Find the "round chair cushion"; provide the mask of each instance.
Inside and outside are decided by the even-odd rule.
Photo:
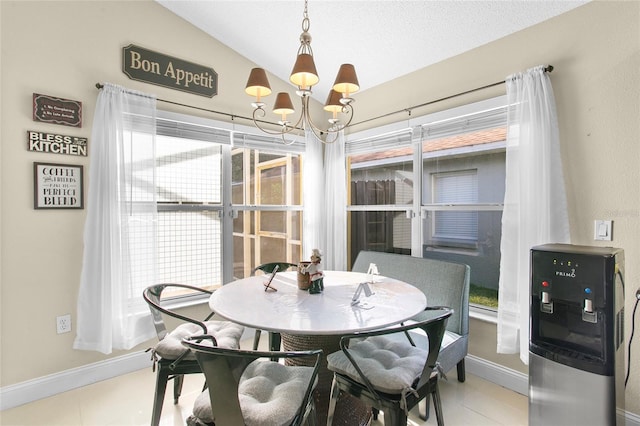
[[[191,323],[184,323],[179,326],[170,333],[155,346],[154,350],[157,355],[164,359],[176,359],[182,355],[188,349],[183,346],[181,342],[186,337],[203,334],[201,326]],[[238,349],[240,339],[244,330],[243,326],[227,321],[207,321],[205,324],[208,330],[207,334],[213,336],[217,342],[217,346],[227,348]],[[195,355],[190,351],[183,359],[195,360]]]
[[[313,367],[295,366],[286,366],[276,362],[265,360],[256,360],[247,366],[240,379],[238,387],[238,399],[246,426],[281,426],[290,425],[302,404],[306,389],[313,373]],[[210,403],[209,391],[205,389],[196,399],[192,414],[204,423],[215,423]]]
[[[376,390],[391,394],[400,394],[405,390],[411,388],[416,379],[420,377],[426,362],[428,352],[404,342],[400,342],[381,336],[373,336],[357,342],[350,345],[349,352],[365,376]],[[361,377],[343,351],[337,351],[327,356],[328,368],[336,373],[345,375],[362,384]]]

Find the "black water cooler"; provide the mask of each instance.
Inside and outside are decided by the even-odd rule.
[[[621,249],[555,244],[532,247],[531,254],[530,333],[529,354],[529,425],[563,425],[616,425],[616,410],[624,410],[624,286],[623,277],[624,255]],[[624,424],[624,416],[618,416],[618,424]]]

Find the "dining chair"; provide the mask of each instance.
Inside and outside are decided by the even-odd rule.
[[[316,424],[315,404],[312,392],[317,382],[317,376],[322,353],[320,349],[305,351],[260,351],[233,349],[218,347],[209,336],[192,336],[184,339],[182,343],[193,352],[205,376],[207,387],[196,399],[192,415],[187,418],[187,426],[203,425],[228,426],[282,426],[289,425]],[[301,365],[305,359],[311,359],[312,366]]]
[[[427,307],[425,313],[430,317],[410,324],[371,331],[353,333],[342,336],[340,342],[341,350],[327,355],[328,369],[334,372],[327,424],[331,424],[337,401],[341,392],[345,392],[369,406],[384,413],[384,425],[389,426],[406,426],[408,412],[427,396],[432,395],[438,425],[442,426],[444,422],[438,386],[440,372],[437,360],[447,321],[454,311],[447,307]],[[429,338],[425,347],[418,346],[411,338],[410,332],[419,329]],[[403,336],[404,341],[387,337],[393,335]]]
[[[253,269],[251,275],[255,275],[257,271],[261,271],[267,274],[273,273],[277,265],[277,272],[283,272],[293,267],[298,268],[297,264],[286,262],[272,262],[268,263],[262,264]],[[279,333],[269,332],[269,350],[274,351],[279,351],[281,339]],[[262,330],[256,329],[254,337],[253,350],[257,350],[258,348]]]
[[[376,264],[380,274],[409,283],[420,289],[426,296],[429,305],[438,306],[447,306],[453,309],[454,313],[448,321],[438,361],[445,374],[456,366],[458,382],[464,382],[466,378],[465,358],[468,353],[469,323],[469,311],[470,267],[466,264],[434,259],[422,258],[399,254],[367,251],[359,251],[352,268],[353,272],[366,272],[371,263]],[[415,319],[420,320],[420,314]]]
[[[197,287],[181,284],[158,284],[146,288],[143,292],[143,297],[149,306],[159,341],[152,349],[153,368],[157,373],[151,424],[155,426],[159,424],[167,384],[170,379],[174,381],[174,404],[178,403],[182,388],[184,374],[203,373],[193,353],[181,344],[183,338],[196,334],[207,334],[213,337],[220,347],[238,348],[241,336],[244,330],[243,326],[227,321],[209,320],[214,315],[213,311],[202,321],[180,314],[163,304],[162,294],[167,289],[184,291],[212,295],[211,291]],[[165,324],[163,315],[184,321],[169,333]]]

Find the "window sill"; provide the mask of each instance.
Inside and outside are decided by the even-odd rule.
[[[497,310],[496,310],[478,305],[470,305],[469,310],[469,314],[470,318],[476,319],[481,321],[490,323],[497,324]]]

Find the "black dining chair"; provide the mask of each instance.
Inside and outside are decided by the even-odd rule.
[[[352,333],[342,336],[340,342],[341,350],[327,355],[328,369],[334,372],[327,424],[331,424],[337,401],[341,392],[345,392],[384,414],[384,425],[389,426],[406,426],[408,412],[422,400],[429,396],[433,399],[438,425],[442,426],[444,422],[438,386],[439,372],[437,360],[447,321],[454,311],[446,307],[428,307],[429,318],[406,325],[401,325],[374,331]],[[410,332],[420,329],[428,338],[423,340],[427,347],[418,347],[411,337]],[[396,339],[403,336],[404,340]]]
[[[206,378],[207,388],[196,398],[192,415],[187,418],[187,425],[245,426],[288,425],[316,424],[315,404],[312,392],[317,382],[317,377],[322,351],[318,350],[281,352],[277,351],[260,351],[233,349],[218,347],[210,336],[191,336],[183,340],[183,344],[193,352]],[[302,365],[305,359],[309,360],[312,365]]]
[[[241,336],[244,330],[243,326],[227,321],[209,320],[215,313],[211,313],[202,321],[180,314],[166,306],[162,297],[163,292],[168,289],[192,293],[199,293],[211,295],[211,291],[196,287],[182,284],[158,284],[146,288],[143,292],[143,297],[149,306],[159,341],[151,350],[154,363],[153,368],[157,373],[151,424],[155,426],[159,424],[167,384],[169,380],[174,380],[174,404],[178,403],[182,388],[184,374],[203,373],[193,353],[181,343],[183,338],[196,334],[207,334],[216,339],[218,345],[222,347],[239,348]],[[184,322],[168,333],[163,316],[163,314]]]
[[[286,262],[273,262],[262,264],[253,269],[251,275],[255,275],[259,270],[266,274],[273,273],[277,266],[277,272],[282,272],[294,267],[297,268],[297,264]],[[276,351],[280,349],[280,345],[281,339],[279,333],[269,332],[269,350]],[[257,350],[258,348],[262,330],[256,329],[254,337],[253,350]]]

